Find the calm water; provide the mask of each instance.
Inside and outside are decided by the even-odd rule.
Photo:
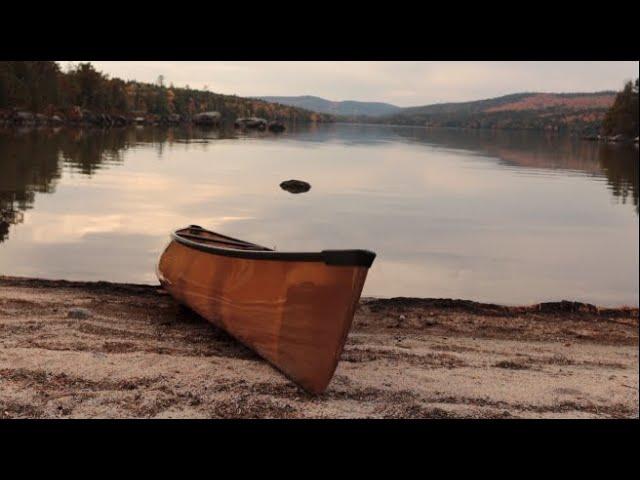
[[[512,304],[567,299],[607,305],[638,304],[638,148],[616,147],[538,133],[436,130],[406,127],[325,125],[291,130],[282,135],[260,134],[239,137],[234,133],[181,128],[135,128],[109,131],[62,129],[0,130],[0,274],[38,277],[156,283],[154,265],[172,229],[192,223],[281,250],[315,250],[335,248],[367,248],[379,253],[366,283],[364,295],[453,297]],[[309,193],[293,195],[278,188],[281,180],[299,178],[313,184]]]

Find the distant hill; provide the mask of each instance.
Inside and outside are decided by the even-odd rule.
[[[512,94],[494,98],[467,102],[445,103],[403,108],[388,103],[348,101],[335,102],[314,96],[280,97],[276,96],[258,97],[265,101],[336,116],[338,121],[363,122],[441,127],[549,130],[567,130],[585,133],[595,133],[599,131],[608,109],[612,106],[616,95],[614,90],[590,93],[547,93],[529,92]]]
[[[405,108],[393,114],[368,120],[385,123],[447,127],[558,130],[593,131],[598,130],[608,110],[614,102],[616,92],[612,91],[590,93],[518,93],[495,98],[469,102],[447,103]]]
[[[309,110],[320,113],[347,117],[368,116],[375,117],[392,114],[401,110],[401,107],[386,103],[378,102],[344,101],[331,101],[320,97],[312,96],[266,96],[257,98],[265,101]]]

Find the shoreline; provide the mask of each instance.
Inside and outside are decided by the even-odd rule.
[[[362,298],[338,368],[327,391],[318,397],[307,394],[248,349],[176,302],[156,286],[102,282],[81,282],[0,276],[0,418],[354,418],[638,418],[638,307],[604,308],[577,302],[550,302],[526,306],[507,306],[452,299]]]
[[[49,119],[37,121],[22,122],[0,118],[0,128],[14,129],[29,128],[35,129],[44,128],[78,128],[108,130],[112,129],[138,127],[194,127],[206,130],[213,130],[224,129],[265,131],[254,127],[235,127],[233,119],[225,118],[214,124],[208,123],[200,123],[190,120],[145,119],[144,121],[136,121],[121,115],[110,116],[105,114],[105,117],[119,117],[116,121],[112,118],[96,121],[72,121],[68,120],[54,121]],[[579,130],[566,129],[554,130],[546,130],[542,128],[510,128],[474,127],[434,125],[391,123],[352,122],[337,120],[318,120],[314,121],[298,120],[293,125],[333,125],[371,127],[404,128],[427,130],[445,130],[471,132],[521,132],[538,133],[560,137],[566,136],[580,140],[602,144],[620,146],[638,146],[638,138],[625,137],[620,139],[621,135],[591,135]],[[291,122],[279,122],[287,124]]]
[[[640,307],[624,304],[616,306],[604,306],[580,301],[566,300],[550,301],[527,304],[505,304],[457,298],[423,297],[412,297],[398,296],[388,297],[371,295],[361,297],[360,302],[371,303],[379,302],[391,304],[396,304],[431,306],[465,309],[472,311],[493,311],[497,313],[509,314],[532,312],[547,312],[551,313],[568,312],[587,312],[605,316],[627,316],[631,317],[640,315]],[[160,284],[142,283],[116,282],[101,280],[71,280],[55,278],[27,277],[0,274],[0,285],[45,288],[81,288],[91,290],[108,292],[153,293],[162,288]]]

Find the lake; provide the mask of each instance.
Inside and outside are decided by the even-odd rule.
[[[123,129],[0,129],[0,274],[21,276],[156,284],[155,264],[173,229],[193,224],[280,250],[309,251],[340,248],[365,248],[378,253],[365,285],[364,296],[448,297],[512,304],[568,299],[610,306],[639,304],[638,147],[592,143],[573,137],[522,131],[468,131],[368,125],[325,124],[291,128],[282,135],[267,133],[239,134],[231,130],[202,130],[186,127],[135,127]],[[312,184],[310,192],[294,195],[282,190],[278,183],[288,179],[302,179]]]

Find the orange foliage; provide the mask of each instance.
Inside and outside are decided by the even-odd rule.
[[[615,95],[582,96],[574,97],[564,97],[552,94],[536,94],[514,102],[493,107],[483,110],[487,112],[533,110],[537,110],[560,106],[573,109],[596,108],[609,108],[613,103]]]

